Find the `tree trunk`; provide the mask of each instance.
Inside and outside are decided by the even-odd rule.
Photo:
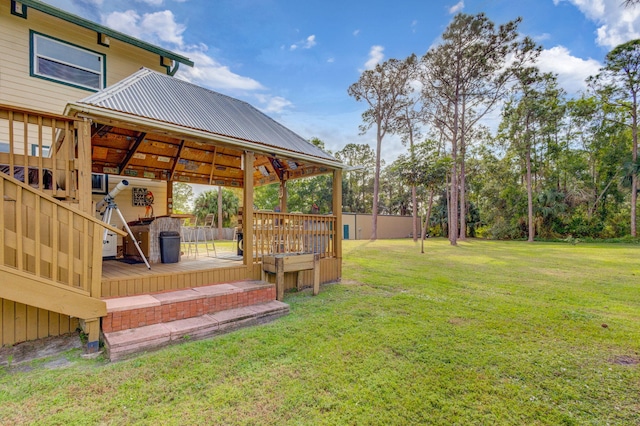
[[[416,242],[418,238],[417,232],[419,228],[418,221],[417,192],[416,186],[412,185],[411,189],[412,197],[412,223],[413,241]],[[410,123],[409,125],[409,136],[410,150],[411,160],[415,165],[414,140],[413,133]]]
[[[451,191],[449,207],[450,208],[449,221],[449,237],[451,245],[457,245],[458,229],[457,223],[458,221],[458,163],[458,145],[459,107],[457,103],[460,95],[456,95],[456,102],[454,106],[454,120],[452,134],[452,149],[451,153],[452,157],[451,180]]]
[[[631,237],[637,237],[636,228],[636,217],[637,203],[638,181],[637,170],[634,169],[638,159],[638,140],[637,103],[636,95],[634,94],[633,98],[632,125],[632,160],[634,165],[632,177],[631,194]]]
[[[411,187],[412,193],[412,213],[413,221],[412,219],[413,225],[413,242],[417,242],[418,237],[417,232],[418,234],[418,219],[417,196],[417,190],[415,185]]]
[[[535,233],[533,211],[533,199],[531,163],[531,149],[528,145],[526,155],[526,174],[527,172],[526,181],[527,188],[528,206],[528,242],[533,242]]]
[[[428,229],[428,225],[430,221],[430,218],[434,196],[434,191],[433,188],[430,192],[428,205],[427,214],[422,226],[421,235],[421,253],[424,253],[424,241],[426,237],[426,233]]]
[[[377,239],[377,229],[379,188],[380,178],[381,156],[381,143],[382,139],[381,128],[381,123],[378,121],[377,130],[376,162],[375,168],[374,185],[373,196],[372,219],[372,230],[371,239],[372,241]]]
[[[464,154],[461,154],[460,175],[460,195],[459,193],[460,205],[459,209],[460,211],[460,218],[459,240],[466,240],[466,190],[465,192],[466,179],[464,158]]]
[[[460,139],[460,145],[459,149],[460,153],[460,174],[459,197],[460,202],[459,207],[459,239],[464,241],[466,238],[466,174],[465,165],[466,143],[466,131],[465,127],[466,107],[466,97],[462,96],[462,113],[460,119],[461,124]]]

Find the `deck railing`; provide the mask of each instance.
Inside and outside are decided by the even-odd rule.
[[[82,121],[75,118],[51,114],[0,104],[0,171],[41,191],[48,195],[61,199],[74,200],[78,198],[78,172],[81,165],[78,159],[78,123]]]
[[[335,256],[336,226],[336,217],[329,215],[312,215],[292,213],[262,212],[253,212],[254,223],[253,254],[255,260],[259,261],[264,254],[285,253],[318,253],[322,258]]]
[[[96,298],[100,297],[100,290],[104,223],[99,220],[12,178],[0,173],[0,197],[2,204],[0,211],[0,264],[32,275],[37,278],[52,281],[54,285],[65,286],[79,291],[83,294]],[[110,228],[113,232],[121,232]]]

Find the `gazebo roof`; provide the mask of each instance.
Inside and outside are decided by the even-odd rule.
[[[103,110],[112,111],[134,117],[139,117],[212,134],[238,141],[261,145],[267,149],[274,148],[295,154],[301,154],[331,163],[340,168],[342,164],[332,156],[245,102],[170,76],[165,75],[146,68],[141,68],[138,72],[105,89],[68,106],[73,110],[87,106]]]

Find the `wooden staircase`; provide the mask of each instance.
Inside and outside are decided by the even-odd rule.
[[[87,350],[96,351],[98,347],[100,317],[106,314],[106,305],[100,298],[100,288],[102,265],[102,240],[105,227],[118,234],[123,232],[104,223],[70,204],[62,202],[4,173],[0,173],[0,197],[2,204],[0,211],[0,296],[4,304],[20,304],[80,319],[80,325],[88,336]],[[3,330],[11,330],[24,336],[26,328],[38,328],[40,324],[29,324],[30,318],[26,322],[18,315],[12,318],[10,314],[2,318]],[[13,343],[4,335],[3,343]]]
[[[240,281],[231,283],[206,286],[153,294],[106,299],[107,314],[102,320],[103,339],[108,356],[111,361],[117,361],[141,352],[153,350],[172,344],[211,337],[241,328],[265,323],[289,313],[289,308],[287,304],[275,300],[276,292],[275,285],[261,281]]]

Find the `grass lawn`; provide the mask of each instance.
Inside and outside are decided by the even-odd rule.
[[[52,370],[37,366],[30,372],[0,371],[0,424],[223,424],[592,424],[640,425],[640,246],[624,245],[469,241],[452,248],[446,240],[433,239],[426,242],[426,255],[411,240],[345,242],[343,283],[325,286],[316,298],[307,291],[287,294],[285,301],[291,305],[291,314],[268,325],[240,331],[207,341],[190,342],[115,364],[80,359],[77,351],[67,354],[76,361],[69,367]]]

